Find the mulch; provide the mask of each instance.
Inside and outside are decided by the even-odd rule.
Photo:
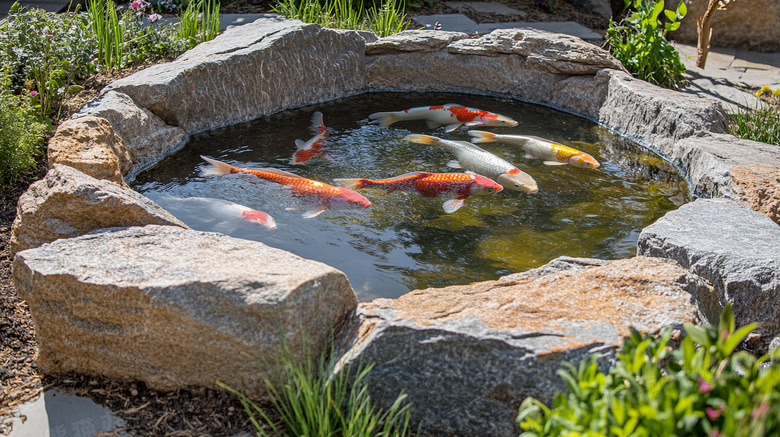
[[[42,178],[48,170],[46,159],[42,156],[36,168],[11,187],[0,193],[0,434],[7,435],[11,430],[9,426],[3,424],[4,420],[13,415],[22,404],[38,397],[44,388],[53,387],[88,397],[99,404],[107,406],[126,422],[127,430],[137,435],[170,436],[234,435],[244,432],[254,433],[255,429],[237,398],[226,392],[201,388],[168,392],[160,392],[150,389],[144,383],[114,381],[99,377],[79,375],[41,375],[36,364],[38,345],[34,327],[27,304],[16,293],[12,279],[12,264],[8,246],[18,198],[34,182]],[[464,14],[478,23],[501,21],[575,21],[601,34],[606,31],[608,20],[594,13],[575,8],[563,0],[554,0],[556,7],[554,13],[537,5],[537,0],[495,0],[527,13],[523,16],[508,16],[469,12]],[[60,120],[64,120],[97,95],[105,85],[150,65],[146,63],[123,71],[93,76],[80,84],[86,89],[65,101],[60,109]],[[254,13],[271,12],[270,1],[232,0],[222,4],[221,13]],[[432,6],[409,10],[408,16],[453,13],[442,1],[437,1]],[[267,399],[257,399],[261,405],[269,406]]]

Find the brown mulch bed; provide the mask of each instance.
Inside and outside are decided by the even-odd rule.
[[[47,161],[42,156],[36,169],[12,187],[0,193],[0,434],[8,434],[11,429],[3,424],[4,420],[15,413],[20,405],[37,397],[43,388],[53,386],[61,390],[80,394],[110,408],[125,421],[130,431],[137,435],[168,436],[232,435],[255,431],[239,401],[232,395],[210,389],[185,390],[163,393],[149,389],[142,383],[129,383],[79,375],[40,375],[35,362],[38,353],[37,338],[27,304],[17,295],[12,283],[12,272],[8,246],[18,198],[34,182],[43,177],[48,169]],[[470,12],[465,14],[478,23],[494,21],[575,21],[603,35],[608,25],[608,20],[594,13],[578,9],[561,0],[556,0],[557,8],[552,12],[536,5],[536,0],[493,0],[524,12],[524,16],[509,16]],[[66,119],[99,93],[102,88],[115,80],[152,65],[145,63],[132,68],[109,74],[96,75],[80,83],[86,89],[63,102],[59,112],[60,121]],[[254,13],[271,12],[271,2],[264,0],[258,1],[234,0],[222,3],[221,13]],[[433,6],[408,10],[408,16],[453,13],[442,1],[436,1]]]

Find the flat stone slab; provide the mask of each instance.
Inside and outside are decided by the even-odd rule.
[[[697,310],[691,299],[709,300],[716,293],[703,279],[683,269],[675,262],[639,257],[631,259],[612,261],[565,258],[555,260],[544,267],[493,281],[435,289],[415,290],[397,299],[379,299],[358,305],[358,320],[352,326],[354,338],[343,362],[375,362],[370,378],[371,397],[388,407],[402,389],[410,398],[415,429],[421,423],[421,435],[517,437],[519,430],[513,421],[520,403],[529,395],[549,404],[556,392],[564,390],[563,380],[556,373],[565,361],[577,363],[589,353],[609,353],[620,344],[631,326],[643,332],[655,332],[667,326],[678,326],[696,321]]]
[[[122,380],[137,380],[162,391],[194,386],[216,388],[216,380],[257,395],[266,389],[255,359],[275,357],[284,335],[293,355],[299,360],[308,355],[318,356],[358,302],[345,274],[334,268],[258,242],[167,226],[148,226],[100,230],[77,238],[65,239],[17,254],[13,263],[14,284],[20,296],[29,304],[40,347],[37,362],[42,372],[59,374],[73,372]]]
[[[445,2],[446,6],[459,12],[466,12],[471,11],[483,13],[488,13],[500,15],[515,15],[526,16],[525,12],[507,6],[503,4],[492,2]]]
[[[584,39],[591,40],[598,40],[603,39],[601,35],[575,22],[502,22],[478,24],[463,14],[435,14],[414,17],[414,20],[428,30],[434,30],[434,25],[439,22],[440,30],[454,32],[460,32],[472,35],[477,34],[483,35],[497,29],[526,29],[539,30],[573,36]]]
[[[736,202],[699,199],[667,214],[641,232],[638,242],[638,255],[668,258],[676,261],[686,268],[711,282],[719,293],[718,306],[711,309],[710,318],[722,309],[722,303],[731,302],[738,327],[755,321],[762,324],[756,332],[764,346],[775,336],[780,335],[780,227],[766,216],[748,209]]]

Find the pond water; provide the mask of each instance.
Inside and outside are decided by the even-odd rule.
[[[336,100],[267,116],[254,121],[195,135],[183,149],[136,177],[133,187],[158,203],[194,229],[221,232],[240,238],[254,240],[326,263],[345,272],[361,301],[380,297],[397,297],[411,290],[489,280],[542,265],[561,255],[613,259],[635,256],[638,233],[667,212],[690,200],[686,184],[675,168],[656,155],[584,119],[541,106],[489,97],[457,94],[377,93]],[[201,174],[206,165],[200,154],[243,168],[272,167],[331,184],[334,178],[387,178],[414,171],[453,172],[446,164],[454,157],[444,150],[404,141],[406,134],[419,133],[455,140],[471,140],[465,126],[446,134],[443,128],[431,129],[422,121],[399,122],[383,129],[367,118],[373,112],[455,103],[504,115],[519,121],[517,128],[479,127],[473,128],[503,134],[536,135],[589,153],[602,164],[596,170],[545,165],[539,160],[526,159],[518,146],[484,142],[480,146],[516,165],[535,179],[540,190],[535,194],[506,190],[489,197],[470,196],[455,213],[445,214],[440,198],[425,198],[417,194],[370,189],[358,190],[373,203],[368,209],[329,210],[314,218],[304,219],[300,211],[286,209],[302,204],[278,186],[249,175],[208,176]],[[322,112],[328,131],[326,146],[328,159],[315,158],[304,165],[291,165],[296,139],[307,141],[312,137],[311,120],[314,111]],[[275,219],[278,229],[270,230],[192,197],[223,199],[268,213]]]

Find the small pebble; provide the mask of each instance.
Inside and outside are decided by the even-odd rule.
[[[135,396],[134,397],[138,395],[138,391],[136,389],[132,389],[130,392],[131,396]]]

